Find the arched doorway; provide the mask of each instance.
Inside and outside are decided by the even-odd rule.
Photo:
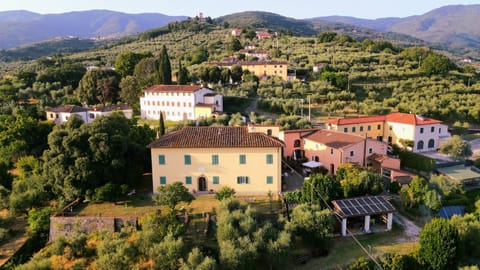
[[[206,191],[207,191],[207,182],[205,177],[203,176],[202,176],[198,178],[198,190],[199,192]]]

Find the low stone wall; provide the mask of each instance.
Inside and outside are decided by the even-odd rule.
[[[92,233],[96,231],[105,230],[111,232],[116,232],[120,230],[126,224],[129,226],[133,226],[133,228],[137,229],[137,217],[92,217],[78,216],[74,217],[56,216],[52,216],[50,219],[50,223],[49,242],[53,241],[57,238],[61,236],[69,238],[77,227],[83,232],[87,233]]]

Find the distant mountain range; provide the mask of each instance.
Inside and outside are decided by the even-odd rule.
[[[436,9],[422,15],[403,18],[384,18],[372,20],[338,16],[321,17],[308,19],[300,19],[290,18],[272,13],[255,11],[230,14],[215,19],[220,23],[228,22],[231,27],[267,28],[271,30],[307,36],[313,36],[323,31],[334,31],[351,35],[359,38],[386,39],[405,44],[424,44],[424,41],[444,47],[455,48],[480,48],[480,28],[478,24],[480,20],[480,5],[454,5]],[[184,20],[186,16],[169,16],[157,13],[129,14],[105,10],[86,11],[43,15],[26,11],[14,11],[0,12],[0,49],[12,48],[25,44],[61,37],[71,36],[80,38],[109,37],[121,37],[164,26],[170,22]]]
[[[182,16],[172,16],[156,13],[130,14],[105,10],[93,10],[89,11],[73,12],[59,14],[49,14],[43,15],[26,11],[12,11],[0,12],[0,49],[4,49],[16,47],[21,45],[50,39],[58,37],[72,36],[82,38],[92,38],[99,37],[106,38],[121,37],[134,34],[145,31],[149,29],[162,27],[170,22],[183,20],[188,17]]]
[[[383,18],[374,20],[360,19],[352,17],[333,16],[314,18],[328,21],[348,24],[373,29],[380,31],[387,31],[401,33],[415,37],[429,42],[438,44],[453,48],[460,48],[469,47],[480,48],[480,5],[455,5],[451,6],[447,6],[436,9],[422,15],[414,16],[403,18]]]

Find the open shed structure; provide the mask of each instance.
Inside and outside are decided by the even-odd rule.
[[[387,226],[387,231],[392,229],[393,214],[396,210],[394,206],[383,196],[365,196],[367,197],[348,198],[350,199],[336,200],[332,201],[334,208],[334,212],[342,221],[342,226],[341,230],[342,236],[347,236],[347,218],[353,218],[364,217],[364,224],[363,228],[366,233],[370,232],[370,217],[373,215],[379,215],[383,216]]]

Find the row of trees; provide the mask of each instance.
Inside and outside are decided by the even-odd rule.
[[[301,190],[286,193],[285,197],[288,201],[314,204],[323,206],[325,208],[329,206],[324,203],[330,204],[332,200],[343,198],[355,197],[369,195],[377,195],[383,192],[384,188],[384,181],[380,175],[370,170],[363,169],[356,163],[344,163],[338,167],[336,177],[325,174],[313,174],[307,179],[305,179]]]

